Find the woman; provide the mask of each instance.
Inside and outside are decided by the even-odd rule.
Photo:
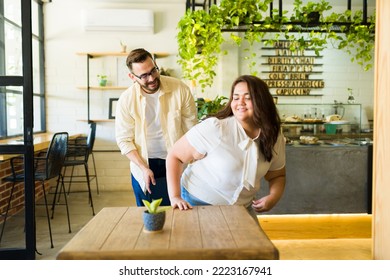
[[[272,97],[265,82],[254,76],[245,75],[237,78],[232,85],[230,97],[226,106],[213,117],[208,118],[191,129],[174,144],[167,157],[167,179],[169,195],[172,207],[182,210],[192,209],[192,205],[244,205],[255,218],[256,212],[262,212],[271,210],[282,196],[285,185],[285,144],[280,125],[280,119]],[[268,195],[255,201],[255,196],[260,188],[260,181],[263,176],[268,181],[270,190]],[[183,166],[188,163],[187,168],[183,171]]]

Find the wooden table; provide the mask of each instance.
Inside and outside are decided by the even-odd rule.
[[[54,134],[55,133],[41,133],[37,134],[34,134],[33,138],[34,148],[34,152],[39,151],[47,149],[51,141]],[[3,145],[20,145],[24,144],[23,137],[15,137],[17,138],[12,138],[0,140],[0,144]],[[0,154],[0,161],[6,160],[16,156],[17,155],[7,154],[3,154],[5,155]],[[73,139],[83,135],[84,134],[75,134],[69,136],[69,139]]]
[[[145,207],[118,207],[104,208],[65,245],[57,255],[57,259],[67,260],[91,259],[95,260],[132,259],[144,260],[149,259],[181,259],[185,260],[204,259],[279,259],[279,254],[276,248],[243,206],[199,206],[187,211],[168,209],[164,227],[161,232],[151,233],[143,231],[142,213]]]

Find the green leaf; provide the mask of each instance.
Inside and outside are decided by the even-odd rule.
[[[156,200],[155,201],[154,199],[150,205],[151,211],[151,213],[155,213],[157,212],[157,208],[158,208],[162,201],[162,198]]]
[[[158,213],[163,212],[171,208],[171,206],[161,206],[160,208],[161,201],[162,203],[162,198],[154,200],[150,203],[150,202],[146,200],[142,200],[143,203],[147,209],[149,213],[154,214]]]
[[[156,213],[158,213],[166,211],[170,209],[172,207],[170,206],[160,206],[162,207],[158,207],[156,211]]]
[[[143,203],[147,209],[149,213],[152,213],[151,210],[152,212],[150,202],[146,200],[142,200]]]

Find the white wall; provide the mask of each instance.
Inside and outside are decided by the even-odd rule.
[[[143,47],[154,52],[167,52],[173,55],[169,58],[164,60],[164,67],[178,69],[175,57],[177,53],[176,36],[176,24],[185,11],[185,1],[166,1],[165,5],[158,1],[133,1],[125,3],[116,1],[82,0],[57,0],[45,5],[45,12],[46,82],[46,90],[48,98],[47,117],[48,130],[56,130],[58,127],[73,132],[78,132],[86,125],[75,120],[86,119],[87,110],[86,105],[86,96],[85,91],[77,89],[77,86],[86,86],[86,61],[84,57],[75,54],[79,52],[111,52],[120,51],[120,40],[128,45],[128,50],[139,47]],[[83,10],[95,8],[103,8],[150,9],[154,10],[155,26],[155,33],[104,31],[84,31],[82,23]],[[98,134],[105,139],[112,139],[111,131],[107,131],[107,135]],[[95,82],[95,76],[91,75],[91,83]],[[99,106],[103,106],[108,108],[108,104],[95,104]],[[103,71],[114,71],[105,69],[103,63]],[[116,92],[116,96],[120,95]]]
[[[87,132],[87,123],[78,120],[87,119],[87,106],[86,91],[76,87],[86,85],[86,61],[85,57],[77,55],[78,52],[120,52],[120,41],[124,42],[130,50],[134,48],[143,47],[153,52],[170,52],[170,57],[158,60],[158,64],[163,67],[173,69],[175,74],[180,74],[180,69],[176,62],[177,55],[176,30],[177,23],[185,11],[185,0],[138,0],[133,1],[117,0],[56,0],[50,3],[45,4],[44,12],[45,16],[45,41],[47,112],[47,129],[52,132],[63,130],[72,133]],[[279,102],[306,103],[331,103],[335,100],[346,102],[348,92],[346,88],[353,88],[356,101],[363,104],[368,118],[372,119],[373,95],[373,71],[364,72],[358,65],[350,62],[348,56],[343,52],[329,48],[323,52],[322,67],[325,84],[322,97],[290,97],[285,102],[282,97]],[[94,8],[149,9],[154,10],[155,33],[107,31],[85,31],[82,24],[83,10]],[[117,153],[96,153],[98,168],[100,188],[106,190],[130,188],[129,177],[128,160]],[[232,81],[239,75],[244,74],[248,71],[241,58],[242,53],[237,47],[227,44],[223,47],[229,49],[229,55],[222,57],[218,69],[214,87],[197,96],[212,98],[217,95],[228,95]],[[98,123],[95,150],[116,150],[113,121]],[[91,112],[100,118],[108,118],[108,98],[120,96],[120,91],[100,91],[91,93]],[[96,83],[95,75],[101,71],[109,75],[114,83],[116,79],[116,59],[103,59],[91,64],[91,83]]]
[[[45,58],[47,109],[47,131],[67,131],[72,134],[87,132],[87,123],[77,120],[85,120],[87,116],[87,104],[86,91],[76,87],[86,85],[86,57],[75,54],[79,52],[121,52],[120,41],[124,42],[130,50],[134,48],[143,47],[153,52],[167,52],[172,56],[162,59],[158,63],[165,68],[170,68],[179,71],[176,61],[177,50],[176,37],[176,26],[179,19],[185,12],[185,1],[178,0],[158,1],[143,0],[137,1],[69,0],[56,0],[44,5],[45,27]],[[155,33],[104,31],[85,31],[83,27],[83,10],[96,8],[113,9],[152,9],[154,13]],[[97,162],[100,190],[126,189],[130,188],[128,160],[118,152],[112,153],[104,152],[95,152],[95,158]],[[95,150],[117,150],[114,135],[114,122],[109,122],[98,123]],[[100,112],[99,119],[108,118],[108,99],[112,97],[118,97],[122,91],[98,91],[91,93],[92,113]],[[112,60],[106,59],[98,61],[94,64],[116,81],[116,59]],[[96,83],[95,77],[96,69],[91,69],[91,83]],[[114,64],[114,69],[109,68]]]

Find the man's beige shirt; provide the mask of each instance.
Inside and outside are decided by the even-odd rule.
[[[164,138],[168,152],[176,141],[188,131],[193,126],[197,123],[196,106],[192,95],[189,88],[185,83],[175,78],[164,76],[160,77],[161,82],[159,99],[160,105],[160,120]],[[116,141],[121,153],[125,155],[136,149],[146,164],[148,163],[148,154],[146,140],[145,108],[146,104],[145,98],[141,93],[141,86],[137,83],[135,83],[120,95],[116,108],[115,125]],[[132,174],[139,183],[145,193],[146,187],[141,169],[134,163],[130,161],[130,169]]]

